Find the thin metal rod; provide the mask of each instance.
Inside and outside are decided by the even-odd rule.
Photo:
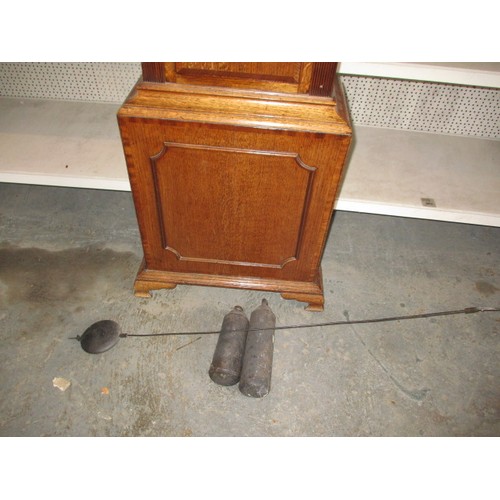
[[[273,330],[283,330],[309,328],[332,326],[377,323],[436,317],[463,314],[472,314],[484,312],[499,312],[500,308],[469,307],[462,309],[418,314],[410,315],[387,317],[359,320],[347,320],[307,324],[286,325],[282,326],[275,326]],[[150,334],[134,334],[122,333],[119,337],[142,337],[165,336],[198,335],[204,335],[219,334],[220,330],[215,331],[179,332],[154,333]],[[247,331],[262,331],[267,329],[250,329]]]

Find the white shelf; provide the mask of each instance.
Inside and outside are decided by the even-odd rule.
[[[340,210],[495,226],[500,226],[500,141],[417,132],[358,126],[355,130],[354,144],[336,207]],[[422,204],[422,197],[435,200],[435,207],[427,207]]]
[[[381,62],[341,62],[338,73],[350,75],[403,79],[444,83],[485,87],[500,88],[500,63],[496,62],[422,62],[418,63],[402,62],[387,63]]]
[[[130,190],[125,161],[119,134],[116,113],[120,105],[114,104],[30,99],[0,98],[0,181],[4,182],[115,190]]]
[[[500,226],[500,141],[366,127],[355,127],[353,148],[336,206],[340,210],[496,226]],[[4,182],[128,191],[130,187],[116,118],[119,105],[61,101],[0,98],[0,182]],[[421,198],[433,198],[436,204],[435,208],[422,206]]]

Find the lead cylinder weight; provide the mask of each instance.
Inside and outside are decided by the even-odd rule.
[[[228,386],[236,384],[239,380],[242,366],[242,362],[249,325],[249,322],[241,306],[235,306],[224,318],[211,365],[209,371],[209,375],[212,380],[219,385]]]
[[[250,319],[250,326],[247,338],[239,386],[240,393],[250,397],[260,398],[265,396],[270,392],[272,369],[274,342],[274,333],[276,318],[268,304],[267,300],[263,299],[261,305],[252,312]]]

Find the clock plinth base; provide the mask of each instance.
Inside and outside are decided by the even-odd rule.
[[[173,289],[178,285],[189,285],[208,286],[228,288],[240,288],[267,292],[280,293],[283,299],[294,300],[307,303],[306,311],[322,312],[324,308],[324,299],[321,272],[315,282],[290,282],[282,280],[256,278],[182,273],[146,269],[144,261],[138,272],[134,285],[134,292],[137,297],[151,298],[151,290]]]
[[[285,299],[306,303],[307,311],[323,311],[324,297],[320,265],[331,223],[336,196],[352,137],[352,132],[344,93],[336,73],[336,63],[323,62],[253,63],[179,63],[143,63],[143,75],[118,112],[118,120],[143,248],[144,262],[137,275],[134,286],[135,296],[150,298],[152,290],[173,289],[179,284],[244,289],[278,293]]]
[[[296,301],[308,303],[308,304],[305,308],[305,310],[313,312],[324,312],[324,296],[321,294],[314,295],[312,294],[290,293],[281,293],[282,298],[288,300],[296,300]]]

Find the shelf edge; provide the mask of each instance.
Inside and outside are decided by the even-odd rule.
[[[421,63],[371,62],[342,62],[338,72],[343,75],[348,75],[423,81],[461,85],[485,87],[500,88],[500,63],[498,71],[484,70],[472,68],[466,68]]]

